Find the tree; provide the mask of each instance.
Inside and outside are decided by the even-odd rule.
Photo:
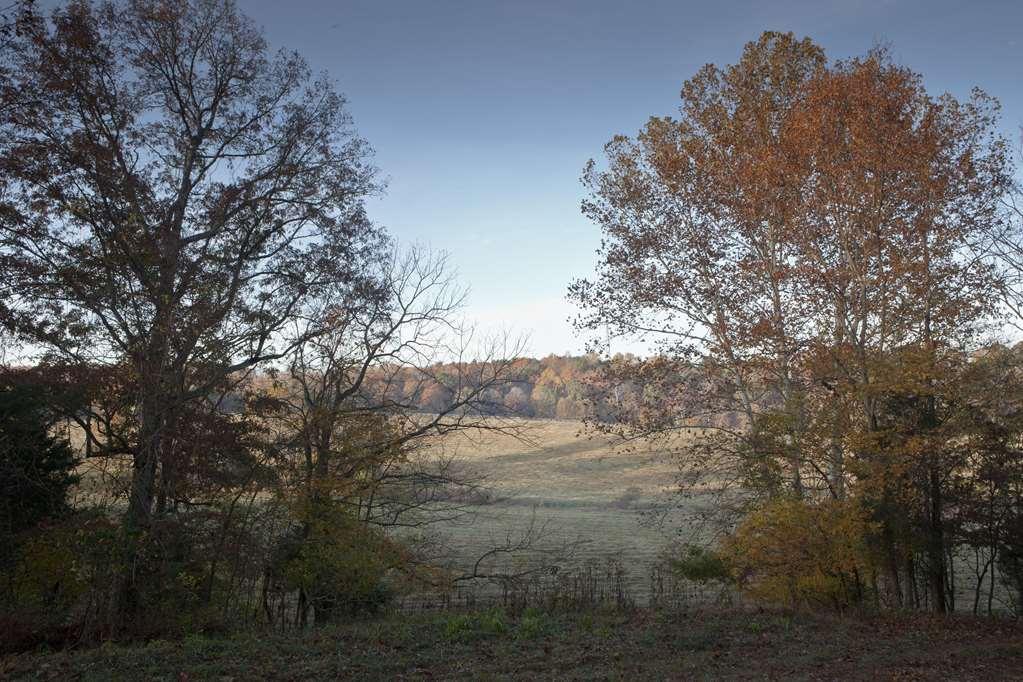
[[[357,272],[380,238],[365,217],[361,198],[374,189],[365,144],[353,132],[343,98],[325,77],[313,79],[305,62],[295,53],[271,54],[258,29],[227,0],[198,0],[186,3],[135,0],[97,5],[78,1],[54,10],[48,20],[25,4],[18,19],[18,34],[3,47],[0,197],[0,251],[5,296],[0,315],[6,327],[49,356],[74,364],[126,365],[131,368],[135,426],[131,488],[124,523],[130,547],[125,559],[131,566],[154,513],[161,516],[182,468],[176,461],[188,406],[213,394],[223,394],[248,370],[284,354],[278,333],[317,284],[322,267]],[[126,571],[120,607],[132,618],[145,572]]]
[[[608,326],[612,333],[642,337],[655,343],[661,369],[669,369],[666,359],[676,364],[675,375],[700,362],[711,380],[702,385],[688,384],[681,395],[662,384],[660,413],[646,412],[646,431],[671,430],[711,412],[741,411],[749,424],[764,403],[796,406],[795,397],[803,388],[795,366],[801,312],[793,268],[796,207],[805,170],[781,142],[787,117],[807,81],[826,64],[822,50],[808,40],[797,41],[791,34],[765,33],[757,42],[747,45],[738,64],[722,69],[709,64],[683,85],[680,118],[652,118],[635,140],[618,136],[605,147],[609,166],[602,171],[591,160],[583,178],[591,193],[582,211],[606,232],[597,280],[574,282],[569,294],[586,311],[579,324],[584,330]],[[787,466],[790,485],[797,495],[803,486],[798,452],[791,449]],[[636,377],[644,363],[618,363]],[[790,428],[799,429],[800,419],[794,414]]]
[[[385,529],[425,527],[465,516],[483,494],[482,478],[445,452],[426,447],[450,434],[486,430],[520,434],[521,427],[492,416],[491,392],[503,389],[514,377],[519,347],[502,338],[476,342],[473,329],[457,319],[465,295],[448,270],[446,257],[417,248],[394,249],[359,281],[345,276],[321,287],[301,307],[288,331],[294,340],[286,372],[281,373],[264,418],[276,426],[278,449],[284,456],[281,494],[301,520],[288,563],[300,555],[316,564],[316,575],[344,575],[356,565],[369,571],[334,533],[366,539],[365,555],[378,550],[385,569],[415,576],[428,557],[381,535]],[[347,598],[310,579],[301,583],[300,604],[309,596],[317,622],[330,622]],[[416,408],[427,390],[430,412],[424,415]],[[339,522],[337,529],[325,521],[332,518]]]
[[[533,404],[536,415],[545,418],[554,418],[557,401],[557,393],[549,385],[537,383],[533,389],[531,395],[531,400]]]
[[[981,245],[983,254],[991,258],[1001,272],[1002,287],[1000,293],[1001,300],[1006,310],[1006,319],[1009,324],[1019,329],[1023,323],[1023,186],[1018,181],[1013,183],[1011,189],[1004,198],[1003,229],[993,237],[990,243]],[[1018,148],[1017,161],[1023,161],[1023,144]],[[1023,127],[1021,129],[1020,142],[1023,143]]]
[[[135,423],[131,413],[133,405],[132,388],[134,381],[130,367],[123,365],[105,365],[49,361],[30,367],[5,367],[0,370],[0,381],[14,388],[36,393],[53,417],[54,422],[60,420],[78,427],[84,439],[82,452],[86,459],[97,457],[114,457],[131,453],[134,441]]]
[[[15,66],[2,83],[3,220],[0,224],[7,290],[14,295],[3,306],[4,321],[19,334],[63,359],[109,363],[125,359],[135,372],[139,429],[128,521],[142,527],[150,516],[166,441],[171,436],[178,407],[207,393],[228,377],[281,354],[274,337],[315,283],[320,263],[327,261],[357,269],[373,235],[360,201],[373,188],[364,143],[352,134],[343,100],[324,77],[313,81],[305,63],[295,54],[271,55],[257,28],[228,1],[202,0],[188,4],[141,1],[96,6],[78,2],[56,10],[49,21],[25,9],[20,36],[5,49],[4,62]]]
[[[556,417],[559,419],[579,419],[583,418],[585,414],[583,406],[575,399],[567,397],[563,397],[558,400],[556,408]]]
[[[532,404],[529,396],[521,386],[516,385],[510,388],[504,398],[504,405],[511,414],[518,416],[527,417],[532,416],[533,412]]]
[[[817,331],[810,343],[823,361],[814,368],[815,382],[832,386],[832,400],[842,391],[858,398],[862,414],[854,422],[866,432],[882,430],[897,394],[915,401],[913,425],[902,424],[918,438],[928,439],[931,445],[915,458],[928,473],[918,481],[928,509],[921,515],[926,541],[932,603],[938,611],[945,608],[944,484],[948,471],[955,468],[956,454],[948,447],[941,417],[942,389],[957,373],[954,349],[975,347],[994,310],[999,281],[990,263],[972,254],[1000,231],[999,202],[1007,187],[1007,162],[1004,143],[994,133],[997,105],[978,90],[968,102],[928,96],[917,74],[893,64],[885,51],[875,51],[862,58],[839,63],[811,80],[791,119],[791,145],[812,173],[802,191],[805,204],[798,251],[811,302],[811,328]],[[844,490],[844,451],[835,432],[821,461],[829,461],[831,490]],[[909,407],[898,398],[898,411]]]
[[[375,189],[366,144],[353,133],[344,101],[326,77],[313,78],[305,62],[294,53],[271,54],[259,30],[227,0],[164,1],[129,0],[98,5],[78,1],[54,10],[49,20],[24,5],[17,36],[3,46],[4,73],[0,88],[0,196],[0,257],[4,274],[0,315],[6,327],[48,355],[69,363],[126,364],[131,368],[137,428],[126,527],[131,533],[148,528],[161,487],[175,486],[174,447],[184,406],[228,386],[250,369],[287,353],[279,333],[316,285],[322,268],[358,272],[380,238],[365,216],[362,199]]]
[[[430,382],[423,388],[417,404],[425,411],[435,413],[442,411],[445,405],[449,404],[452,397],[450,391],[444,384],[437,382]]]
[[[282,414],[291,422],[287,432],[293,434],[306,462],[304,477],[314,488],[317,480],[336,481],[338,469],[347,483],[358,481],[368,489],[357,493],[368,499],[355,503],[367,520],[376,519],[372,490],[380,480],[398,477],[394,466],[418,440],[469,429],[513,429],[499,420],[488,419],[492,411],[487,395],[511,382],[517,347],[504,338],[476,341],[474,328],[462,325],[457,316],[465,295],[448,272],[446,257],[415,248],[402,251],[395,248],[366,281],[354,287],[347,278],[322,288],[297,315],[290,332],[295,338],[287,373],[282,376]],[[417,412],[415,401],[428,387],[443,386],[435,412],[425,416]],[[443,374],[436,371],[442,356],[456,357]],[[404,388],[397,397],[391,387],[400,380]],[[362,434],[353,440],[347,430],[350,424],[358,425],[351,434]],[[336,457],[343,450],[348,459]],[[382,516],[395,519],[392,511]]]
[[[45,519],[59,517],[69,510],[67,499],[68,491],[79,480],[74,471],[78,462],[68,442],[50,433],[55,421],[38,392],[27,388],[5,385],[0,388],[0,533],[9,543],[11,536],[33,527]]]
[[[741,515],[771,498],[789,495],[812,504],[826,498],[844,499],[851,478],[862,501],[874,499],[881,526],[913,519],[913,548],[922,547],[933,607],[946,608],[948,476],[960,466],[961,455],[953,446],[957,411],[954,386],[965,348],[976,348],[993,317],[1001,279],[983,250],[1000,231],[1000,205],[1009,177],[1004,143],[995,132],[997,105],[978,90],[967,102],[929,95],[915,73],[894,64],[882,49],[850,61],[828,64],[820,48],[787,34],[767,33],[746,47],[738,64],[723,69],[708,65],[683,86],[680,118],[652,118],[634,141],[620,136],[607,145],[607,167],[589,163],[584,179],[591,193],[582,210],[605,232],[597,279],[574,283],[569,293],[585,310],[578,325],[653,341],[656,353],[646,360],[611,359],[599,380],[611,408],[595,426],[627,436],[668,434],[697,426],[701,432],[678,450],[685,484],[712,479],[720,486],[737,488],[725,510]],[[890,543],[892,583],[899,579],[894,557],[908,548]],[[640,403],[632,407],[618,395],[629,385]]]

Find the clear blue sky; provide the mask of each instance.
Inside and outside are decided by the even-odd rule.
[[[928,89],[964,97],[975,84],[1002,100],[1004,132],[1018,142],[1023,116],[1023,0],[971,1],[864,0],[668,2],[513,0],[506,1],[238,0],[241,8],[263,26],[272,45],[298,49],[315,69],[328,71],[348,97],[358,130],[376,149],[376,162],[390,183],[386,195],[371,205],[372,215],[402,241],[423,243],[447,251],[472,293],[468,315],[484,323],[530,332],[532,353],[581,352],[583,343],[565,319],[574,312],[563,299],[568,281],[593,271],[600,233],[579,214],[581,168],[614,133],[634,134],[649,116],[674,113],[681,84],[705,63],[734,63],[744,45],[765,30],[790,31],[813,38],[835,59],[860,54],[878,42],[890,45],[897,60],[923,74]]]

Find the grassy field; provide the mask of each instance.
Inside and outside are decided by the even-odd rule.
[[[485,473],[495,489],[523,504],[533,503],[604,508],[625,502],[649,502],[672,487],[675,468],[664,450],[645,448],[638,452],[626,453],[612,447],[609,437],[585,432],[581,424],[573,421],[525,420],[518,423],[526,440],[496,432],[472,432],[456,434],[444,441],[443,447]]]
[[[533,420],[521,422],[529,442],[498,433],[456,434],[442,446],[487,476],[499,502],[474,508],[474,517],[441,529],[454,553],[455,562],[464,565],[486,549],[514,537],[532,522],[545,523],[548,543],[583,541],[574,555],[574,565],[600,565],[610,559],[620,561],[630,595],[641,605],[650,602],[651,569],[664,565],[663,559],[679,541],[693,539],[678,513],[661,518],[658,524],[649,512],[671,500],[677,468],[668,450],[640,442],[627,452],[615,447],[607,437],[584,432],[581,424],[569,421]],[[956,607],[968,611],[972,605],[975,580],[964,557],[957,557]],[[1004,585],[998,583],[994,593],[996,610],[1007,611],[1010,603]],[[713,589],[705,591],[688,584],[686,598],[708,599],[719,593]],[[701,503],[699,496],[687,499],[688,508]]]
[[[1018,625],[995,621],[892,615],[879,619],[753,611],[710,611],[664,612],[641,610],[550,614],[531,610],[515,616],[497,610],[474,614],[440,613],[351,623],[290,635],[255,634],[229,639],[189,638],[174,642],[157,641],[132,647],[108,645],[88,650],[27,654],[0,660],[0,678],[42,680],[165,680],[169,682],[337,679],[355,680],[450,679],[473,680],[716,680],[720,679],[853,680],[1023,680],[1023,632]]]
[[[461,519],[432,526],[429,531],[442,537],[445,550],[438,558],[460,571],[467,570],[483,551],[520,539],[529,529],[543,528],[534,545],[543,549],[574,544],[570,566],[603,565],[609,560],[619,560],[628,569],[628,590],[642,602],[649,586],[649,571],[675,536],[678,524],[654,525],[642,513],[666,497],[674,482],[675,468],[666,452],[649,448],[627,453],[614,448],[606,436],[585,433],[580,422],[555,420],[517,420],[513,422],[519,437],[493,431],[457,432],[433,444],[436,456],[454,457],[486,481],[492,503],[467,506]],[[81,482],[74,492],[73,501],[82,505],[117,504],[129,486],[130,464],[126,458],[85,460],[80,468]],[[518,552],[513,556],[499,555],[488,566],[523,560],[530,552]],[[111,491],[120,491],[119,497],[112,496]]]
[[[645,601],[650,583],[650,571],[676,536],[677,525],[652,523],[646,511],[666,497],[674,483],[675,468],[666,452],[650,448],[635,452],[620,452],[606,437],[584,433],[578,422],[543,420],[523,421],[525,440],[501,433],[457,434],[441,444],[446,454],[454,455],[485,476],[494,494],[495,503],[471,507],[472,515],[461,521],[443,525],[438,529],[453,552],[453,561],[466,569],[484,550],[519,539],[530,527],[543,527],[540,547],[576,544],[570,565],[602,566],[609,560],[621,562],[629,591],[638,601]]]
[[[658,524],[650,513],[664,503],[679,501],[672,496],[677,468],[665,447],[638,442],[629,452],[614,446],[609,437],[586,432],[580,422],[557,420],[513,420],[522,438],[494,431],[457,432],[434,444],[437,454],[454,457],[484,477],[492,493],[493,503],[468,506],[466,517],[430,528],[442,537],[445,550],[438,558],[458,571],[467,571],[484,551],[519,539],[531,527],[542,527],[541,549],[577,543],[569,562],[559,562],[562,568],[603,567],[609,561],[617,561],[625,571],[624,580],[631,597],[640,605],[650,601],[651,571],[662,564],[674,543],[691,538],[678,515],[669,515]],[[81,501],[109,500],[110,488],[127,490],[129,471],[127,461],[96,459],[82,464],[83,481],[74,495]],[[961,558],[957,560],[957,609],[969,609],[973,600],[971,568]],[[530,553],[521,551],[513,557],[496,556],[484,568],[504,570]],[[1009,604],[1003,584],[995,588],[995,609],[1006,610]],[[692,596],[709,596],[689,585]],[[699,497],[686,500],[689,505],[700,504]],[[408,602],[415,604],[419,596],[413,594]]]

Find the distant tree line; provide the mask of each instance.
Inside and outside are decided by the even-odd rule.
[[[590,382],[603,361],[594,355],[573,357],[550,355],[540,359],[524,357],[516,358],[510,362],[506,381],[499,386],[490,386],[481,394],[479,409],[491,415],[545,419],[580,420],[592,409]],[[464,369],[460,363],[440,363],[429,368],[435,379],[424,384],[408,372],[397,372],[384,378],[369,377],[376,389],[398,401],[406,401],[421,413],[433,413],[444,409],[459,390],[469,390],[471,386],[458,386],[458,380]],[[623,387],[623,395],[631,390],[627,387]]]

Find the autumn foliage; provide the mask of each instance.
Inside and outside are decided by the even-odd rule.
[[[627,436],[662,437],[683,429],[699,429],[699,436],[677,450],[683,489],[710,485],[722,492],[717,527],[728,536],[719,550],[732,563],[734,578],[758,597],[786,603],[928,607],[941,612],[961,607],[965,591],[976,610],[984,592],[990,607],[996,571],[1010,588],[1009,607],[1020,602],[1009,562],[1015,551],[1006,524],[1018,524],[1020,479],[1010,470],[1018,462],[1019,356],[997,345],[997,332],[1013,319],[1007,308],[1019,263],[997,245],[1012,242],[1019,228],[1004,207],[1013,189],[1008,144],[997,132],[998,103],[978,89],[966,100],[928,94],[920,77],[879,48],[845,61],[830,62],[819,45],[789,34],[765,33],[730,67],[706,66],[683,85],[678,117],[654,117],[635,138],[617,137],[606,146],[606,164],[589,163],[584,180],[591,192],[583,211],[605,232],[596,279],[574,283],[570,293],[585,311],[579,326],[642,337],[656,349],[652,358],[608,364],[604,373],[607,387],[629,380],[644,385],[639,405],[616,420],[595,418],[595,427]],[[984,504],[999,507],[1001,514],[983,516]]]

